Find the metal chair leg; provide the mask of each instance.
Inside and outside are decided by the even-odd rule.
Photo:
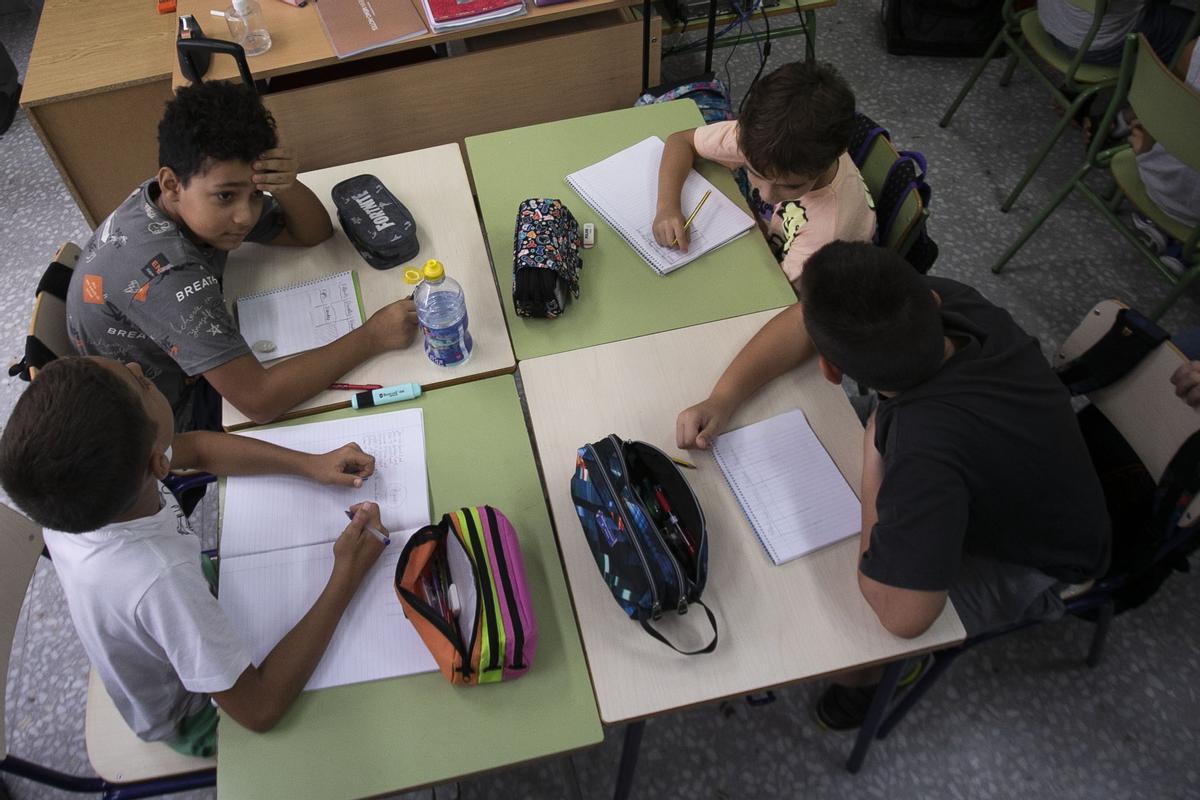
[[[1009,247],[996,264],[991,267],[992,273],[999,274],[1007,263],[1032,236],[1073,190],[1078,182],[1090,169],[1090,164],[1085,164],[1077,170],[1076,174],[1058,191],[1047,206],[1023,231],[1019,238]]]
[[[1004,39],[1004,31],[1000,31],[995,38],[985,53],[976,65],[968,79],[959,92],[956,98],[938,123],[940,127],[944,128],[948,126],[953,116],[995,54]]]
[[[1018,57],[1015,51],[1015,46],[1010,52],[1007,61],[1005,69],[999,82],[1000,87],[1007,87],[1010,83],[1018,63]]]
[[[853,750],[846,763],[846,769],[854,775],[860,770],[872,742],[878,731],[888,704],[893,696],[905,662],[901,659],[888,664],[874,693],[865,719],[858,733]]]
[[[624,739],[614,795],[614,800],[629,800],[638,759],[640,754],[640,747],[645,725],[645,720],[626,724]]]
[[[582,795],[575,767],[571,756],[567,755],[559,759],[562,776],[565,789],[564,796],[570,800],[582,800]]]
[[[1097,608],[1098,614],[1089,651],[1086,662],[1088,667],[1093,668],[1099,664],[1103,653],[1103,649],[1114,613],[1114,601],[1110,598]]]
[[[1079,94],[1069,107],[1064,112],[1055,126],[1051,134],[1029,163],[1019,182],[1010,192],[1001,205],[1001,211],[1006,212],[1011,209],[1016,200],[1036,172],[1073,119],[1078,110],[1096,93],[1097,89],[1093,88]]]
[[[933,654],[933,662],[926,673],[921,676],[915,684],[911,686],[882,723],[875,738],[882,740],[887,737],[939,678],[965,650],[961,649],[953,649]]]

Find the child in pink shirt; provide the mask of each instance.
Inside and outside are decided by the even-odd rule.
[[[689,241],[680,204],[680,191],[696,155],[734,169],[744,167],[753,189],[751,203],[772,250],[789,280],[797,281],[810,254],[833,240],[871,241],[875,226],[874,204],[862,178],[847,151],[856,101],[850,88],[831,65],[796,61],[779,69],[759,81],[751,91],[738,122],[721,122],[672,134],[667,140],[659,171],[657,208],[652,230],[659,245],[670,247],[674,241],[686,253]]]

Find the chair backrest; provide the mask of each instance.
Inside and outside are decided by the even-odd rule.
[[[876,135],[872,141],[860,167],[860,173],[877,204],[882,196],[883,188],[891,167],[901,157],[892,142],[885,135]],[[919,192],[914,187],[905,196],[893,223],[882,245],[904,256],[911,245],[915,230],[925,217],[925,210]]]
[[[57,358],[73,352],[67,332],[65,301],[48,290],[41,290],[36,294],[28,332],[28,335],[42,344]],[[54,261],[72,269],[77,265],[80,255],[80,248],[71,241],[63,244],[55,255]],[[29,375],[31,379],[36,373],[37,365],[29,364]]]
[[[5,505],[0,504],[0,760],[7,756],[4,720],[5,703],[4,698],[10,657],[16,626],[29,583],[43,548],[42,533],[40,526]]]
[[[1168,463],[1185,440],[1200,429],[1200,409],[1192,408],[1175,395],[1171,375],[1188,359],[1169,341],[1161,344],[1122,378],[1108,386],[1089,393],[1089,399],[1119,431],[1140,459],[1155,482],[1160,480]],[[1056,366],[1078,357],[1108,332],[1124,304],[1114,300],[1107,300],[1096,305],[1063,343],[1055,357]],[[1181,526],[1194,526],[1200,518],[1200,496],[1196,496],[1186,510],[1180,521]]]
[[[1168,152],[1194,169],[1200,169],[1200,136],[1196,135],[1200,127],[1200,91],[1188,85],[1164,65],[1143,35],[1138,34],[1135,61],[1127,98],[1140,123]]]

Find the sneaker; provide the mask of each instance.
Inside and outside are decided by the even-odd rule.
[[[1169,237],[1154,224],[1151,220],[1137,212],[1131,212],[1131,225],[1145,245],[1156,254],[1161,254],[1167,249],[1169,242]]]
[[[819,725],[827,730],[846,731],[859,728],[864,722],[878,684],[858,687],[850,687],[831,683],[818,699],[814,710]],[[927,670],[932,663],[932,654],[926,654],[911,661],[897,684],[897,692],[903,691],[914,684]]]
[[[1177,277],[1182,277],[1187,268],[1182,260],[1172,255],[1160,255],[1159,260],[1171,273]]]

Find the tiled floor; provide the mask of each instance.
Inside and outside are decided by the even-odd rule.
[[[1081,664],[1092,627],[1072,619],[991,643],[963,659],[891,738],[876,745],[861,775],[851,777],[841,768],[852,738],[821,732],[807,710],[819,687],[804,685],[777,692],[779,702],[757,709],[739,702],[666,716],[648,724],[635,795],[660,798],[1035,797],[1080,798],[1196,798],[1199,791],[1200,646],[1200,583],[1194,574],[1177,574],[1149,604],[1115,620],[1105,661],[1092,671]],[[889,57],[883,50],[876,3],[844,0],[837,8],[820,12],[819,53],[837,64],[857,91],[860,108],[890,128],[899,145],[928,155],[933,196],[931,231],[943,250],[934,273],[967,281],[1004,306],[1050,350],[1097,299],[1114,295],[1147,310],[1165,294],[1166,285],[1136,260],[1134,251],[1095,217],[1081,200],[1070,200],[1002,276],[986,268],[1081,159],[1081,137],[1071,130],[1011,214],[996,208],[1037,141],[1054,124],[1053,108],[1027,75],[1004,91],[995,86],[1001,63],[994,63],[948,130],[935,123],[972,66],[970,61]],[[14,646],[6,698],[10,751],[70,772],[88,773],[81,720],[88,664],[73,632],[54,573],[43,564],[32,583]],[[46,259],[63,239],[83,240],[89,232],[23,114],[0,140],[0,236],[0,337],[11,357],[19,354],[34,283]],[[564,796],[558,766],[552,762],[464,782],[462,798],[556,798]],[[610,796],[621,734],[611,730],[603,745],[574,757],[585,798]],[[23,72],[36,26],[31,14],[0,14],[0,37]],[[738,98],[759,65],[754,45],[742,44],[728,63]],[[1170,329],[1200,322],[1195,295],[1183,299],[1164,321]],[[15,798],[69,797],[11,778],[8,783]],[[769,68],[801,55],[799,42],[776,40]],[[24,384],[0,380],[0,418],[6,417]],[[679,77],[699,68],[699,58],[668,61],[668,73]],[[719,51],[715,62],[722,71],[729,51]]]

